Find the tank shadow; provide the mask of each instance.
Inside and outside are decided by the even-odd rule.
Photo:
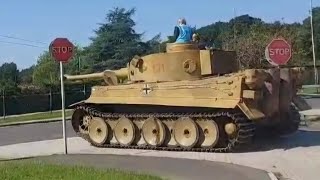
[[[241,150],[236,153],[254,152],[257,152],[274,150],[279,149],[284,150],[288,150],[301,147],[307,147],[320,146],[320,130],[313,130],[299,129],[297,132],[291,135],[284,137],[271,136],[267,134],[262,135],[262,134],[259,135],[254,138],[253,143],[250,147]]]

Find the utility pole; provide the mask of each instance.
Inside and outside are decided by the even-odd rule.
[[[234,51],[238,52],[237,51],[237,42],[236,38],[237,40],[236,33],[236,15],[237,17],[236,12],[236,8],[233,9],[234,16],[234,20],[233,31],[234,35],[233,33],[234,45],[234,49],[233,47]],[[240,70],[241,68],[241,64],[239,59],[238,58],[237,56],[238,62],[238,66]]]
[[[318,71],[316,67],[316,63],[315,48],[314,37],[313,22],[313,5],[312,0],[310,0],[310,20],[311,34],[312,44],[313,58],[314,68],[315,84],[318,84]]]
[[[3,119],[7,118],[6,117],[6,112],[5,99],[5,90],[3,87],[2,92],[2,97],[3,111]]]
[[[233,29],[234,35],[233,33],[234,38],[233,36],[234,40],[234,49],[236,49],[236,9],[235,8],[233,9],[234,13],[234,24]]]
[[[81,71],[81,58],[79,54],[78,61],[78,70],[79,74],[81,74],[80,69]]]

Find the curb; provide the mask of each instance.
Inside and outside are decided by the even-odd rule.
[[[49,111],[42,111],[38,112],[29,113],[21,114],[9,115],[5,116],[9,118],[10,117],[16,117],[25,116],[34,115],[46,113],[51,112]],[[59,112],[62,110],[53,110],[52,113]],[[66,113],[68,111],[72,111],[72,109],[65,109]]]
[[[279,180],[274,173],[270,172],[267,172],[267,173],[271,180]]]
[[[19,157],[15,158],[5,158],[1,157],[0,160],[0,162],[15,161],[30,159],[36,159],[34,158],[44,157],[57,155],[61,155],[61,153],[52,153],[54,154],[46,155],[30,156]]]
[[[27,159],[32,159],[36,157],[34,157],[30,156],[32,157],[28,157],[14,158],[8,158],[0,159],[0,162],[14,161],[24,160]]]
[[[46,123],[55,122],[62,121],[62,119],[60,118],[58,119],[54,119],[34,120],[28,121],[16,122],[8,123],[0,124],[0,127],[17,126],[22,125],[33,124],[42,123]],[[71,117],[67,117],[66,120],[66,121],[71,120]]]

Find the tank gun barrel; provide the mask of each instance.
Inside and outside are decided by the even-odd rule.
[[[127,68],[120,68],[122,69],[114,70],[106,70],[102,72],[96,73],[87,74],[79,75],[64,75],[64,79],[70,81],[76,81],[81,82],[97,80],[103,80],[109,85],[114,85],[118,84],[118,80],[121,79],[126,79],[128,76]]]
[[[104,72],[102,72],[100,73],[85,74],[81,75],[64,75],[65,79],[68,80],[78,80],[93,79],[102,79],[104,76]]]

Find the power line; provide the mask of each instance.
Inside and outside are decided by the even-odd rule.
[[[34,47],[41,48],[46,48],[44,47],[38,46],[30,44],[22,43],[13,42],[5,41],[0,40],[0,43],[14,44],[26,46]]]
[[[23,41],[36,43],[43,44],[48,44],[43,42],[30,40],[27,39],[19,38],[11,36],[5,35],[0,35],[0,37],[8,38],[12,39],[21,40]]]

